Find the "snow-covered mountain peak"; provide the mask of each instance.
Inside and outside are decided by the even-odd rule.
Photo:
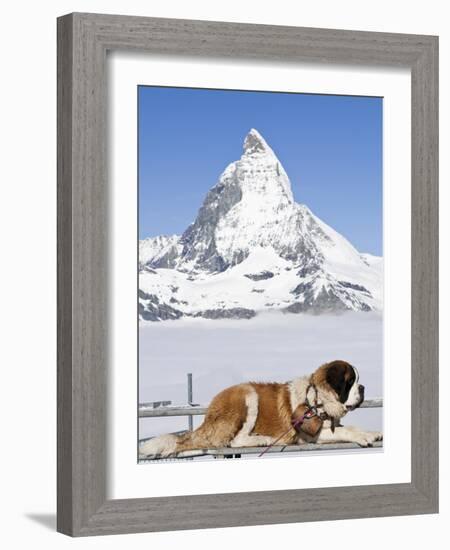
[[[220,272],[232,265],[236,265],[246,258],[253,246],[264,246],[273,244],[279,249],[284,243],[279,242],[281,236],[283,242],[289,233],[289,219],[297,216],[297,206],[293,198],[289,179],[279,160],[259,133],[253,128],[246,137],[246,147],[240,159],[229,164],[214,187],[208,192],[193,224],[188,227],[181,237],[183,248],[179,266],[186,270],[204,270],[212,272]]]
[[[252,128],[249,132],[245,138],[243,147],[245,155],[251,155],[257,153],[274,153],[262,136],[256,129]]]
[[[251,200],[259,202],[269,202],[276,207],[280,203],[294,203],[290,181],[279,159],[260,133],[255,129],[251,129],[245,138],[243,154],[239,161],[233,163],[226,169],[221,178],[226,177],[231,172],[238,181],[243,194],[251,195]]]

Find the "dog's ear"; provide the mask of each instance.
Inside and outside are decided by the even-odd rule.
[[[346,361],[334,361],[328,364],[326,371],[326,381],[331,388],[335,391],[341,403],[345,403],[346,402],[351,388],[355,379],[355,373],[353,368]]]

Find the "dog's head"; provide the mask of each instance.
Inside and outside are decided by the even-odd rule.
[[[359,374],[356,368],[347,362],[340,360],[336,360],[320,366],[313,375],[311,381],[316,387],[320,396],[324,403],[325,410],[333,417],[338,418],[360,406],[364,399],[364,386],[359,383]]]

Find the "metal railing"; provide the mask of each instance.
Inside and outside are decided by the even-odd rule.
[[[144,404],[139,404],[139,418],[175,416],[186,416],[205,415],[207,410],[208,405],[172,405],[155,407]],[[373,398],[367,399],[360,405],[360,408],[378,408],[383,406],[383,402],[382,398]]]

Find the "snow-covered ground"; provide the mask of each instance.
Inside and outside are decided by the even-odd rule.
[[[286,381],[298,376],[310,373],[323,363],[335,359],[347,360],[358,368],[361,382],[366,387],[366,397],[382,397],[383,350],[382,345],[382,314],[373,312],[348,312],[337,315],[284,314],[279,312],[267,312],[249,320],[208,320],[200,318],[160,322],[141,322],[139,330],[139,402],[170,400],[175,404],[187,404],[187,373],[193,373],[193,395],[195,403],[207,404],[215,394],[228,386],[249,380],[262,381]],[[187,417],[163,417],[140,419],[140,439],[187,428]],[[367,429],[382,430],[382,409],[360,409],[351,413],[343,420],[344,424],[360,426]],[[203,417],[194,417],[194,426],[199,424]]]

